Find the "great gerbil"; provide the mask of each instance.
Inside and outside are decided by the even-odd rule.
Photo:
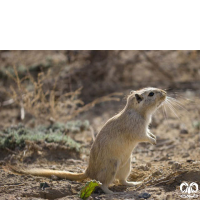
[[[39,176],[45,176],[49,177],[53,175],[71,180],[82,180],[88,178],[94,179],[100,181],[102,184],[101,188],[106,193],[111,193],[113,192],[107,188],[116,178],[121,184],[131,186],[138,184],[138,182],[128,182],[127,179],[131,170],[131,154],[133,150],[139,142],[148,142],[152,144],[156,144],[156,138],[150,131],[148,127],[151,120],[152,115],[157,109],[166,99],[166,92],[163,90],[155,88],[145,88],[140,90],[131,92],[127,99],[126,105],[122,111],[107,121],[97,136],[93,144],[90,152],[89,165],[84,173],[73,173],[61,171],[44,169],[20,169],[16,167],[7,165],[11,171],[23,174],[29,174]]]

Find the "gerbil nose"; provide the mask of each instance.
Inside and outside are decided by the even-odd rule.
[[[166,92],[163,90],[161,90],[160,93],[161,98],[164,99],[166,98]]]

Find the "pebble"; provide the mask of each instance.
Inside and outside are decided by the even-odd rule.
[[[196,165],[200,165],[200,161],[194,161],[193,164]]]
[[[13,174],[9,174],[8,173],[7,178],[11,178],[16,176]]]
[[[172,152],[166,154],[167,157],[171,157],[174,156],[174,153]]]
[[[174,162],[171,167],[171,169],[176,170],[181,168],[181,164],[177,162]]]
[[[161,195],[161,191],[160,191],[155,194],[160,195]]]
[[[5,161],[0,161],[0,166],[4,165],[5,163]]]
[[[158,176],[162,174],[162,171],[160,170],[158,170],[151,175],[153,176],[155,176],[153,177]]]
[[[166,200],[172,200],[172,195],[167,195],[166,198]]]
[[[53,180],[59,180],[59,177],[55,176],[56,175],[51,175],[50,179],[51,178]]]
[[[194,149],[196,148],[194,147],[196,147],[194,143],[190,143],[189,148],[189,150]]]
[[[190,163],[194,163],[194,160],[190,159],[187,159],[186,162]]]
[[[176,162],[174,161],[169,161],[168,164],[171,165]]]
[[[186,129],[181,129],[180,132],[182,134],[188,134],[188,130]]]
[[[139,169],[141,169],[145,171],[149,171],[150,168],[147,166],[140,166]]]
[[[145,164],[147,165],[146,166],[149,168],[152,166],[150,162],[149,162]]]
[[[35,178],[36,182],[40,182],[41,180],[41,178],[37,177]]]
[[[56,166],[54,164],[51,168],[54,170],[56,170]]]
[[[148,199],[151,195],[150,194],[145,192],[145,193],[140,194],[138,197],[141,198]]]
[[[88,200],[92,200],[95,199],[91,196],[90,196],[86,199]]]
[[[186,154],[183,154],[182,158],[185,158],[190,156],[190,154],[188,153],[184,153]]]
[[[167,155],[161,158],[160,157],[160,161],[165,161],[170,159]]]

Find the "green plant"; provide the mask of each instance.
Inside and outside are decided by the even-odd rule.
[[[90,180],[92,181],[87,182],[85,185],[81,190],[79,194],[79,197],[84,200],[88,198],[92,193],[95,189],[97,187],[101,185],[101,183],[95,180]]]
[[[5,148],[14,149],[17,147],[22,148],[25,146],[25,141],[35,141],[33,142],[45,141],[49,143],[53,143],[51,142],[58,143],[64,145],[65,145],[71,149],[75,149],[78,153],[80,150],[80,144],[78,143],[69,136],[66,135],[65,132],[64,124],[62,124],[61,128],[57,127],[56,129],[49,126],[39,126],[38,128],[34,129],[27,128],[21,125],[20,125],[16,127],[11,127],[4,130],[0,132],[1,137],[0,140],[0,148],[3,149]]]

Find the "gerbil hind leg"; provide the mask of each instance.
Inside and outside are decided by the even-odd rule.
[[[105,192],[103,193],[109,194],[113,194],[113,191],[112,191],[108,189],[108,185],[102,184],[101,189]]]
[[[127,179],[131,171],[131,157],[130,157],[126,164],[121,168],[119,170],[117,173],[116,178],[117,179],[119,180],[120,184],[128,186],[132,186],[137,185],[143,183],[141,182],[128,182]]]
[[[102,184],[101,188],[106,194],[110,194],[114,193],[112,191],[108,189],[108,186],[114,181],[117,171],[118,171],[119,163],[118,161],[114,159],[110,159],[105,165],[106,167],[102,170],[100,172],[97,177],[98,179]]]

